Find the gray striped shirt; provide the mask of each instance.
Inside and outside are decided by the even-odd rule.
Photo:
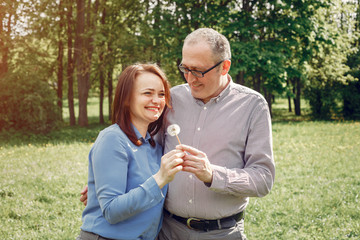
[[[167,111],[166,115],[165,130],[171,124],[177,123],[181,129],[179,136],[182,143],[196,148],[206,153],[213,169],[213,180],[211,186],[207,186],[192,174],[180,171],[169,185],[169,189],[165,204],[165,208],[173,214],[184,217],[194,217],[208,219],[218,219],[235,214],[245,209],[248,202],[249,197],[262,197],[269,193],[273,185],[275,173],[275,166],[273,157],[271,121],[267,102],[260,94],[248,88],[235,83],[231,80],[227,87],[217,96],[205,104],[201,101],[192,97],[190,89],[187,84],[176,86],[171,89],[172,102],[173,108]],[[176,138],[165,133],[165,153],[175,148],[178,143]]]

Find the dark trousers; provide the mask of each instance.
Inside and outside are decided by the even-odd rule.
[[[105,238],[97,234],[92,233],[81,230],[80,235],[75,239],[78,240],[112,240],[108,238]]]

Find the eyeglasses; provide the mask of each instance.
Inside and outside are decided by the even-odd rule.
[[[189,72],[193,75],[198,78],[200,78],[204,77],[204,75],[219,65],[224,61],[226,60],[223,60],[219,62],[210,68],[205,71],[201,72],[203,71],[191,70],[185,67],[184,67],[181,63],[178,67],[180,71],[186,74],[190,73]]]

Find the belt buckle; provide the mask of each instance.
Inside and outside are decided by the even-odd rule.
[[[194,221],[201,222],[201,219],[195,218],[188,218],[186,224],[187,222],[187,227],[190,229],[194,230],[195,229],[191,227],[191,221]]]

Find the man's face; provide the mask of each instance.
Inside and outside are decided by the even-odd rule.
[[[225,87],[227,83],[227,79],[222,75],[225,75],[227,71],[224,74],[223,67],[224,62],[220,64],[220,65],[205,74],[203,78],[196,77],[190,73],[184,74],[186,80],[191,88],[191,92],[192,96],[203,101],[205,104],[212,98],[217,96]],[[182,52],[182,65],[187,68],[191,70],[205,71],[215,65],[218,62],[215,62],[212,52],[208,44],[203,42],[192,44],[184,44]]]

